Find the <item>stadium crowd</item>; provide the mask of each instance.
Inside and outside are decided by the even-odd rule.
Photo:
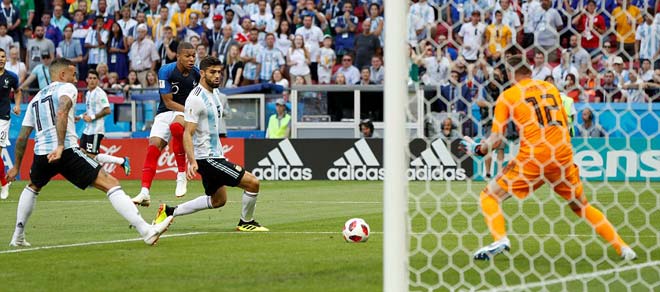
[[[229,88],[270,81],[284,86],[310,84],[382,84],[384,75],[383,53],[385,24],[383,0],[63,0],[45,1],[3,0],[0,17],[0,47],[8,53],[7,69],[18,74],[22,88],[42,88],[51,81],[46,67],[54,57],[68,58],[78,65],[78,87],[84,87],[84,74],[90,69],[98,70],[102,88],[122,92],[134,88],[157,88],[159,67],[175,61],[178,42],[191,42],[196,48],[198,61],[206,55],[216,56],[225,64],[224,85]],[[660,101],[660,15],[654,15],[660,6],[655,0],[537,0],[517,2],[509,0],[415,0],[410,2],[408,39],[411,60],[410,81],[436,87],[426,95],[444,100],[433,107],[435,111],[461,111],[480,99],[496,98],[508,83],[501,60],[508,55],[525,54],[534,65],[533,78],[553,82],[562,92],[577,102],[637,102]]]

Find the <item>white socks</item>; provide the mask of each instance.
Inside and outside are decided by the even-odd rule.
[[[256,204],[257,198],[258,193],[254,193],[246,191],[243,192],[242,203],[242,209],[241,218],[244,222],[248,222],[253,220],[253,216]]]
[[[151,226],[144,221],[144,219],[140,215],[138,210],[134,203],[130,199],[121,188],[120,185],[109,190],[107,194],[108,198],[115,209],[120,215],[126,219],[129,223],[135,227],[140,234],[144,236]]]
[[[178,216],[185,215],[197,212],[202,210],[209,209],[213,208],[211,201],[211,196],[203,195],[179,205],[175,209],[172,216]]]
[[[36,204],[36,200],[38,193],[34,191],[30,188],[26,186],[21,193],[17,208],[17,216],[15,229],[13,237],[15,238],[19,235],[23,234],[24,229],[31,214]]]
[[[123,164],[124,162],[124,158],[122,158],[106,154],[98,154],[95,159],[99,162],[102,163],[119,164]]]
[[[149,195],[150,193],[150,192],[149,188],[143,187],[142,186],[140,193],[142,194]]]

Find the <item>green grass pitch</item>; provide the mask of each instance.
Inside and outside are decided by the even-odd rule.
[[[263,182],[256,212],[257,220],[272,230],[267,233],[247,234],[234,231],[240,212],[240,190],[230,188],[228,204],[219,210],[209,210],[178,218],[156,247],[145,246],[137,237],[137,233],[115,212],[103,194],[95,190],[80,191],[66,182],[54,181],[43,190],[26,230],[28,240],[34,245],[31,250],[15,253],[7,246],[12,234],[18,197],[25,181],[12,184],[10,199],[0,202],[0,291],[113,291],[129,289],[133,291],[382,291],[382,182]],[[504,204],[513,251],[490,262],[473,262],[470,253],[491,240],[477,206],[477,197],[484,183],[435,182],[427,184],[422,182],[410,184],[411,245],[411,291],[467,290],[527,284],[531,290],[569,291],[637,288],[641,290],[658,289],[660,281],[660,239],[657,235],[660,228],[659,190],[635,183],[592,184],[587,187],[590,200],[606,214],[640,256],[635,263],[621,263],[614,252],[603,243],[587,224],[578,220],[559,199],[543,188],[526,200],[509,200]],[[156,181],[152,190],[152,207],[139,209],[148,223],[154,218],[159,200],[174,205],[202,194],[200,181],[190,182],[188,194],[184,199],[174,199],[174,181]],[[372,231],[369,241],[363,244],[344,243],[340,232],[344,222],[350,217],[362,217],[370,224]],[[140,189],[138,181],[121,181],[130,197]],[[551,281],[546,285],[537,285],[541,281]]]

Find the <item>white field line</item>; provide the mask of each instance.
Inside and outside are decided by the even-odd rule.
[[[534,288],[546,287],[552,285],[581,280],[592,278],[620,273],[633,270],[637,270],[656,266],[660,266],[660,261],[653,261],[621,267],[589,273],[573,275],[561,278],[554,279],[552,280],[529,283],[513,286],[495,288],[489,291],[515,291],[528,290]]]

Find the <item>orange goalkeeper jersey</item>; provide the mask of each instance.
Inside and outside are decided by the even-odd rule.
[[[558,89],[550,83],[538,80],[524,79],[502,93],[496,103],[492,128],[492,133],[498,133],[503,135],[508,121],[512,118],[520,133],[520,148],[517,160],[523,163],[527,161],[533,162],[537,165],[541,165],[548,161],[553,161],[561,163],[572,163],[572,151],[567,123],[567,117],[564,110]]]

